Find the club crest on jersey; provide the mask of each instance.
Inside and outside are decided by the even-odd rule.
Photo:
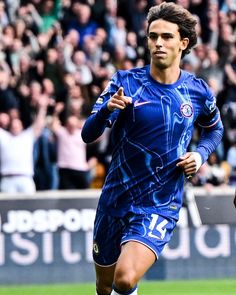
[[[183,116],[187,118],[189,118],[193,116],[193,108],[191,104],[189,103],[183,103],[180,108],[180,110]]]

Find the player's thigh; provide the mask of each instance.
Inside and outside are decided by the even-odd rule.
[[[118,260],[115,275],[115,281],[120,275],[122,278],[129,276],[132,286],[135,280],[137,282],[156,260],[160,255],[166,243],[168,243],[172,235],[172,233],[176,223],[173,219],[164,217],[156,214],[137,214],[131,213],[127,216],[128,222],[125,224],[127,225],[123,233],[121,244],[122,246],[122,250]]]
[[[121,253],[117,262],[115,273],[116,279],[119,279],[119,277],[125,277],[126,279],[130,278],[132,285],[135,285],[152,265],[156,260],[156,256],[154,252],[149,248],[145,245],[139,242],[134,241],[130,241],[122,245]]]

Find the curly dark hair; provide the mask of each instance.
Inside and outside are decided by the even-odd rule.
[[[195,17],[187,10],[183,8],[183,7],[172,2],[168,3],[164,2],[159,5],[154,6],[150,8],[147,17],[148,24],[147,28],[147,32],[149,32],[149,28],[151,23],[156,20],[160,19],[177,24],[179,28],[179,32],[182,40],[184,38],[189,38],[189,43],[186,49],[182,53],[182,58],[189,53],[192,47],[196,45],[197,41],[197,37],[196,28],[197,21]]]

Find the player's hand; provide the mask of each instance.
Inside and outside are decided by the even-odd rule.
[[[132,98],[130,97],[125,96],[123,91],[123,87],[120,87],[116,93],[110,98],[107,104],[107,108],[112,112],[117,109],[124,110],[127,106],[128,105],[132,103]]]
[[[199,169],[201,167],[202,163],[201,155],[199,153],[195,152],[187,152],[187,153],[181,156],[179,161],[176,166],[182,168],[187,178],[189,178],[193,176]]]

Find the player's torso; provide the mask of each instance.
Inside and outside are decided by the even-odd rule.
[[[103,191],[102,203],[111,210],[112,207],[121,212],[127,210],[138,212],[157,210],[156,208],[161,207],[169,208],[170,206],[178,211],[182,201],[183,172],[175,166],[180,156],[185,153],[191,139],[193,130],[193,124],[199,112],[200,106],[195,92],[188,88],[184,82],[169,86],[162,86],[153,80],[148,76],[140,73],[137,76],[131,75],[122,81],[125,95],[132,97],[132,104],[120,113],[113,128],[113,138],[114,150],[111,165],[108,173]]]

